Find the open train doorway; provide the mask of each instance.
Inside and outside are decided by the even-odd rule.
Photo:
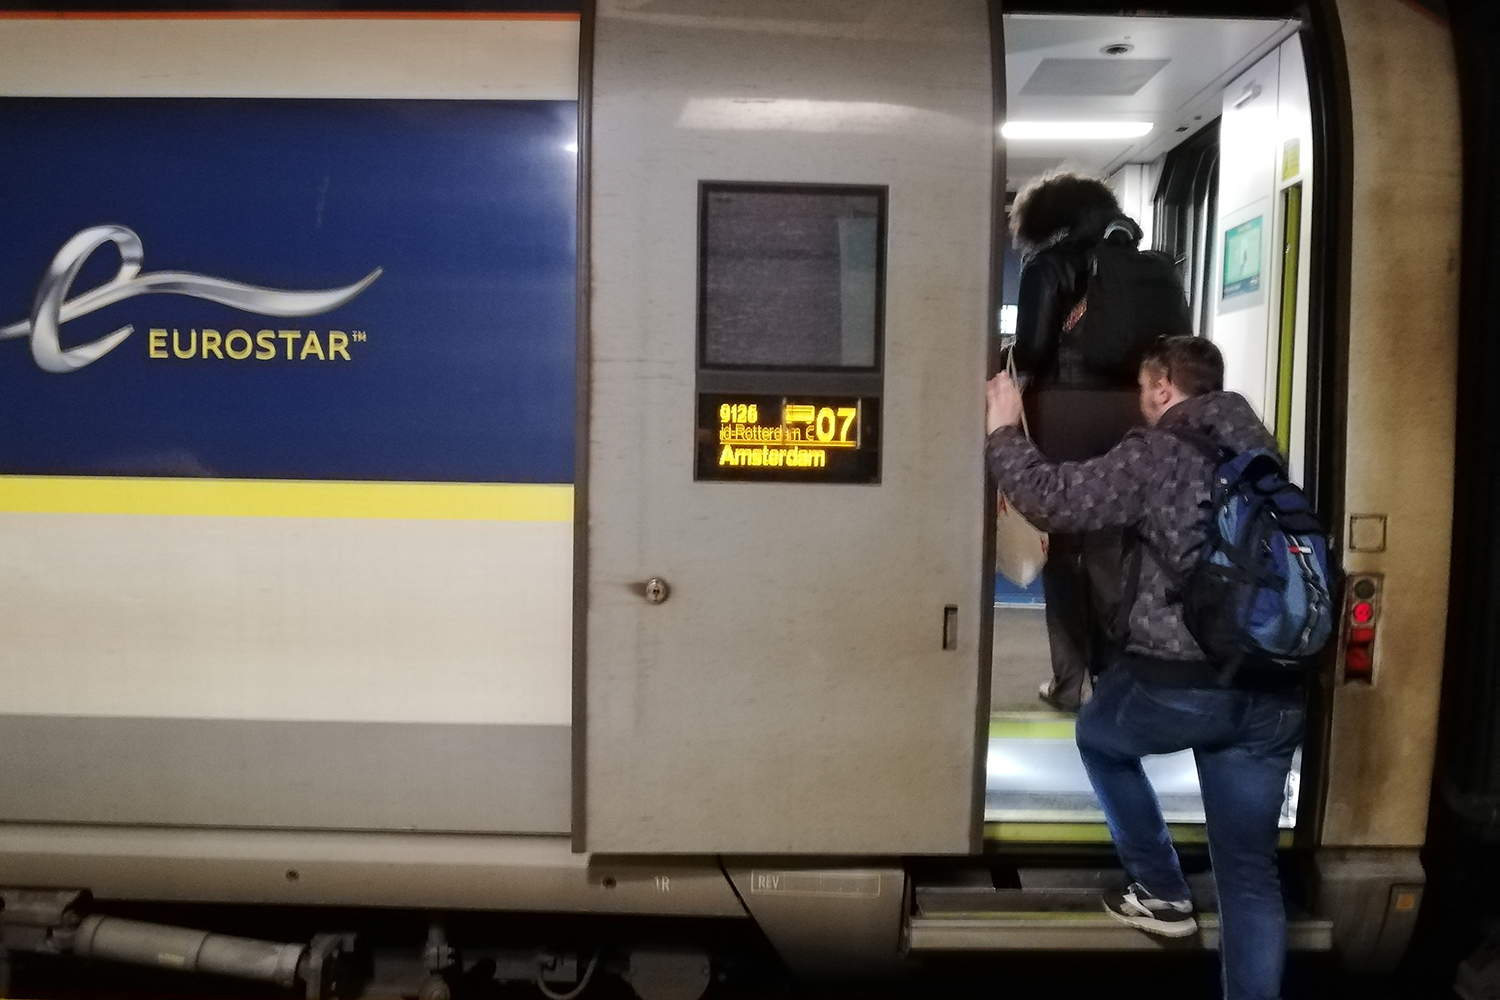
[[[1226,388],[1244,395],[1276,436],[1298,481],[1307,476],[1310,247],[1314,144],[1309,82],[1299,21],[1276,19],[1084,16],[1010,12],[1005,17],[1007,207],[1028,184],[1051,173],[1073,172],[1106,179],[1122,209],[1142,230],[1139,248],[1163,251],[1176,262],[1197,335],[1215,341],[1226,357]],[[1023,587],[997,573],[985,807],[986,837],[1004,843],[1108,842],[1107,831],[1073,743],[1073,716],[1038,699],[1055,673],[1108,661],[1108,623],[1078,611],[1090,597],[1064,568],[1057,540],[1052,569]],[[1145,762],[1169,823],[1177,825],[1180,842],[1202,838],[1203,809],[1192,753],[1186,752]],[[1003,257],[998,325],[1002,346],[1015,340],[1024,250],[1008,242]],[[1300,754],[1288,782],[1281,823],[1288,836],[1295,825],[1300,786]]]

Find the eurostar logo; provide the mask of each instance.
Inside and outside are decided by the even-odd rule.
[[[122,225],[106,224],[85,229],[66,242],[54,258],[38,286],[30,317],[0,329],[0,340],[29,337],[32,357],[41,370],[56,373],[70,373],[97,361],[124,342],[135,330],[129,324],[82,346],[62,349],[59,328],[64,324],[115,303],[144,294],[176,294],[207,300],[268,317],[304,317],[322,314],[342,306],[357,297],[383,273],[378,267],[354,284],[322,291],[305,291],[270,289],[189,272],[141,272],[144,259],[143,242],[134,231]],[[110,242],[117,246],[121,264],[113,279],[69,300],[68,296],[80,270],[93,253]]]

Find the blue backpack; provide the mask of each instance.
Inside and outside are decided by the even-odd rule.
[[[1335,578],[1329,560],[1327,535],[1300,488],[1290,482],[1278,454],[1263,448],[1234,453],[1195,431],[1173,431],[1174,435],[1202,452],[1214,469],[1206,537],[1197,562],[1180,583],[1180,599],[1187,628],[1207,656],[1224,666],[1223,681],[1228,683],[1243,668],[1287,672],[1307,670],[1333,634]]]

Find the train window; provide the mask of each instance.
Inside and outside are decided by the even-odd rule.
[[[700,365],[705,368],[872,370],[879,366],[885,203],[884,189],[854,187],[720,184],[702,186],[700,276]]]
[[[1213,258],[1219,179],[1219,123],[1215,120],[1165,156],[1155,197],[1155,227],[1157,247],[1171,254],[1177,261],[1192,307],[1195,333],[1206,335],[1209,330],[1213,299],[1214,276],[1205,263]]]

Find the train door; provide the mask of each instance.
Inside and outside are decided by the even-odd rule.
[[[1281,291],[1271,291],[1272,171],[1287,148],[1288,183],[1311,178],[1312,160],[1306,82],[1294,20],[1016,14],[1005,15],[1007,98],[1007,188],[1012,194],[1053,171],[1075,171],[1107,179],[1124,211],[1143,229],[1141,248],[1163,250],[1177,259],[1198,335],[1214,340],[1227,353],[1229,387],[1242,391],[1270,422],[1283,413],[1282,431],[1296,431],[1292,456],[1300,459],[1303,421],[1293,404],[1306,405],[1307,336],[1295,336],[1306,323],[1306,254],[1292,261],[1286,329],[1273,338],[1268,305]],[[1074,745],[1072,718],[1038,703],[1038,684],[1051,677],[1053,655],[1083,655],[1079,647],[1102,638],[1071,605],[1090,601],[1088,591],[1064,578],[1051,588],[1040,579],[1025,588],[997,578],[986,814],[989,838],[1005,842],[1107,843],[1108,833]],[[1203,811],[1192,755],[1184,753],[1146,761],[1168,822],[1179,825],[1179,840],[1201,842]],[[1240,297],[1222,298],[1221,202],[1239,211],[1243,186],[1257,197],[1246,232],[1264,233]],[[1299,799],[1300,774],[1288,786],[1282,825],[1293,827]],[[1014,304],[1019,277],[1015,249],[1002,300]],[[1001,336],[1014,328],[1002,308]],[[1277,97],[1283,59],[1288,84]],[[1230,227],[1246,220],[1228,216]]]
[[[1009,13],[1004,17],[1007,89],[1006,152],[1009,193],[1060,170],[1105,178],[1125,214],[1141,224],[1141,248],[1165,251],[1177,260],[1198,335],[1218,342],[1228,361],[1227,382],[1282,431],[1296,460],[1304,443],[1308,356],[1305,272],[1298,213],[1287,228],[1271,219],[1273,183],[1288,191],[1313,179],[1307,90],[1296,20],[1137,16],[1084,17],[1043,13]],[[1108,856],[1109,834],[1074,741],[1074,716],[1038,703],[1038,684],[1051,677],[1053,655],[1082,657],[1102,638],[1089,621],[1100,605],[1091,584],[1058,558],[1062,540],[1054,536],[1049,577],[1025,587],[997,578],[985,813],[989,866],[980,873],[934,864],[916,873],[908,940],[918,952],[1049,949],[1127,949],[1152,947],[1145,936],[1110,919],[1099,904],[1099,888],[1124,874],[1098,867]],[[1191,751],[1142,761],[1200,900],[1201,945],[1214,948],[1218,927],[1207,857],[1204,806]],[[1289,910],[1288,945],[1297,950],[1327,950],[1334,943],[1334,920],[1307,912],[1308,898],[1298,895]],[[1293,762],[1279,819],[1283,845],[1292,846],[1304,797],[1299,763]],[[1012,250],[999,320],[1002,337],[1014,330],[1019,263]],[[1287,253],[1279,269],[1270,264],[1273,232],[1286,232]],[[1257,211],[1244,212],[1238,185],[1253,189]],[[1225,226],[1265,240],[1224,238]],[[1108,666],[1108,645],[1093,666]],[[1227,300],[1222,274],[1233,274]],[[1236,300],[1234,280],[1247,294]],[[1293,193],[1283,203],[1300,207]]]
[[[1276,434],[1291,467],[1326,516],[1349,581],[1341,639],[1310,682],[1306,770],[1294,763],[1281,821],[1284,844],[1296,849],[1310,876],[1294,899],[1315,915],[1292,924],[1292,947],[1336,947],[1360,968],[1390,967],[1400,955],[1420,903],[1423,874],[1416,858],[1426,826],[1448,564],[1458,160],[1452,60],[1445,28],[1414,7],[1391,2],[1315,5],[1311,37],[1291,21],[1068,17],[1047,13],[1007,14],[1008,187],[1060,167],[1109,176],[1125,210],[1144,224],[1148,241],[1178,257],[1193,307],[1195,331],[1219,344],[1227,359],[1226,387],[1243,394]],[[1072,720],[1036,710],[1035,683],[1048,672],[1044,593],[1000,584],[997,594],[987,817],[992,838],[1028,845],[1108,841],[1071,742]],[[1083,934],[1064,944],[1055,918],[1028,930],[1027,902],[989,901],[1001,919],[971,921],[992,879],[977,887],[917,886],[912,949],[1111,946],[1097,915],[1068,917]],[[1164,757],[1146,763],[1179,847],[1202,840],[1202,808],[1191,760]],[[1058,871],[1013,869],[1022,890],[1058,887]],[[1000,845],[996,854],[1021,858],[1034,848]],[[1415,342],[1424,345],[1421,363],[1403,364]],[[1118,141],[1126,125],[1138,129],[1134,146]],[[1413,120],[1423,122],[1420,133],[1392,138]],[[1177,101],[1159,99],[1196,75]],[[1303,52],[1318,54],[1311,74]]]
[[[989,606],[982,451],[982,379],[989,345],[995,125],[988,4],[975,0],[844,4],[599,1],[584,54],[592,75],[585,155],[588,283],[583,419],[575,724],[575,848],[598,852],[938,854],[975,851]]]

